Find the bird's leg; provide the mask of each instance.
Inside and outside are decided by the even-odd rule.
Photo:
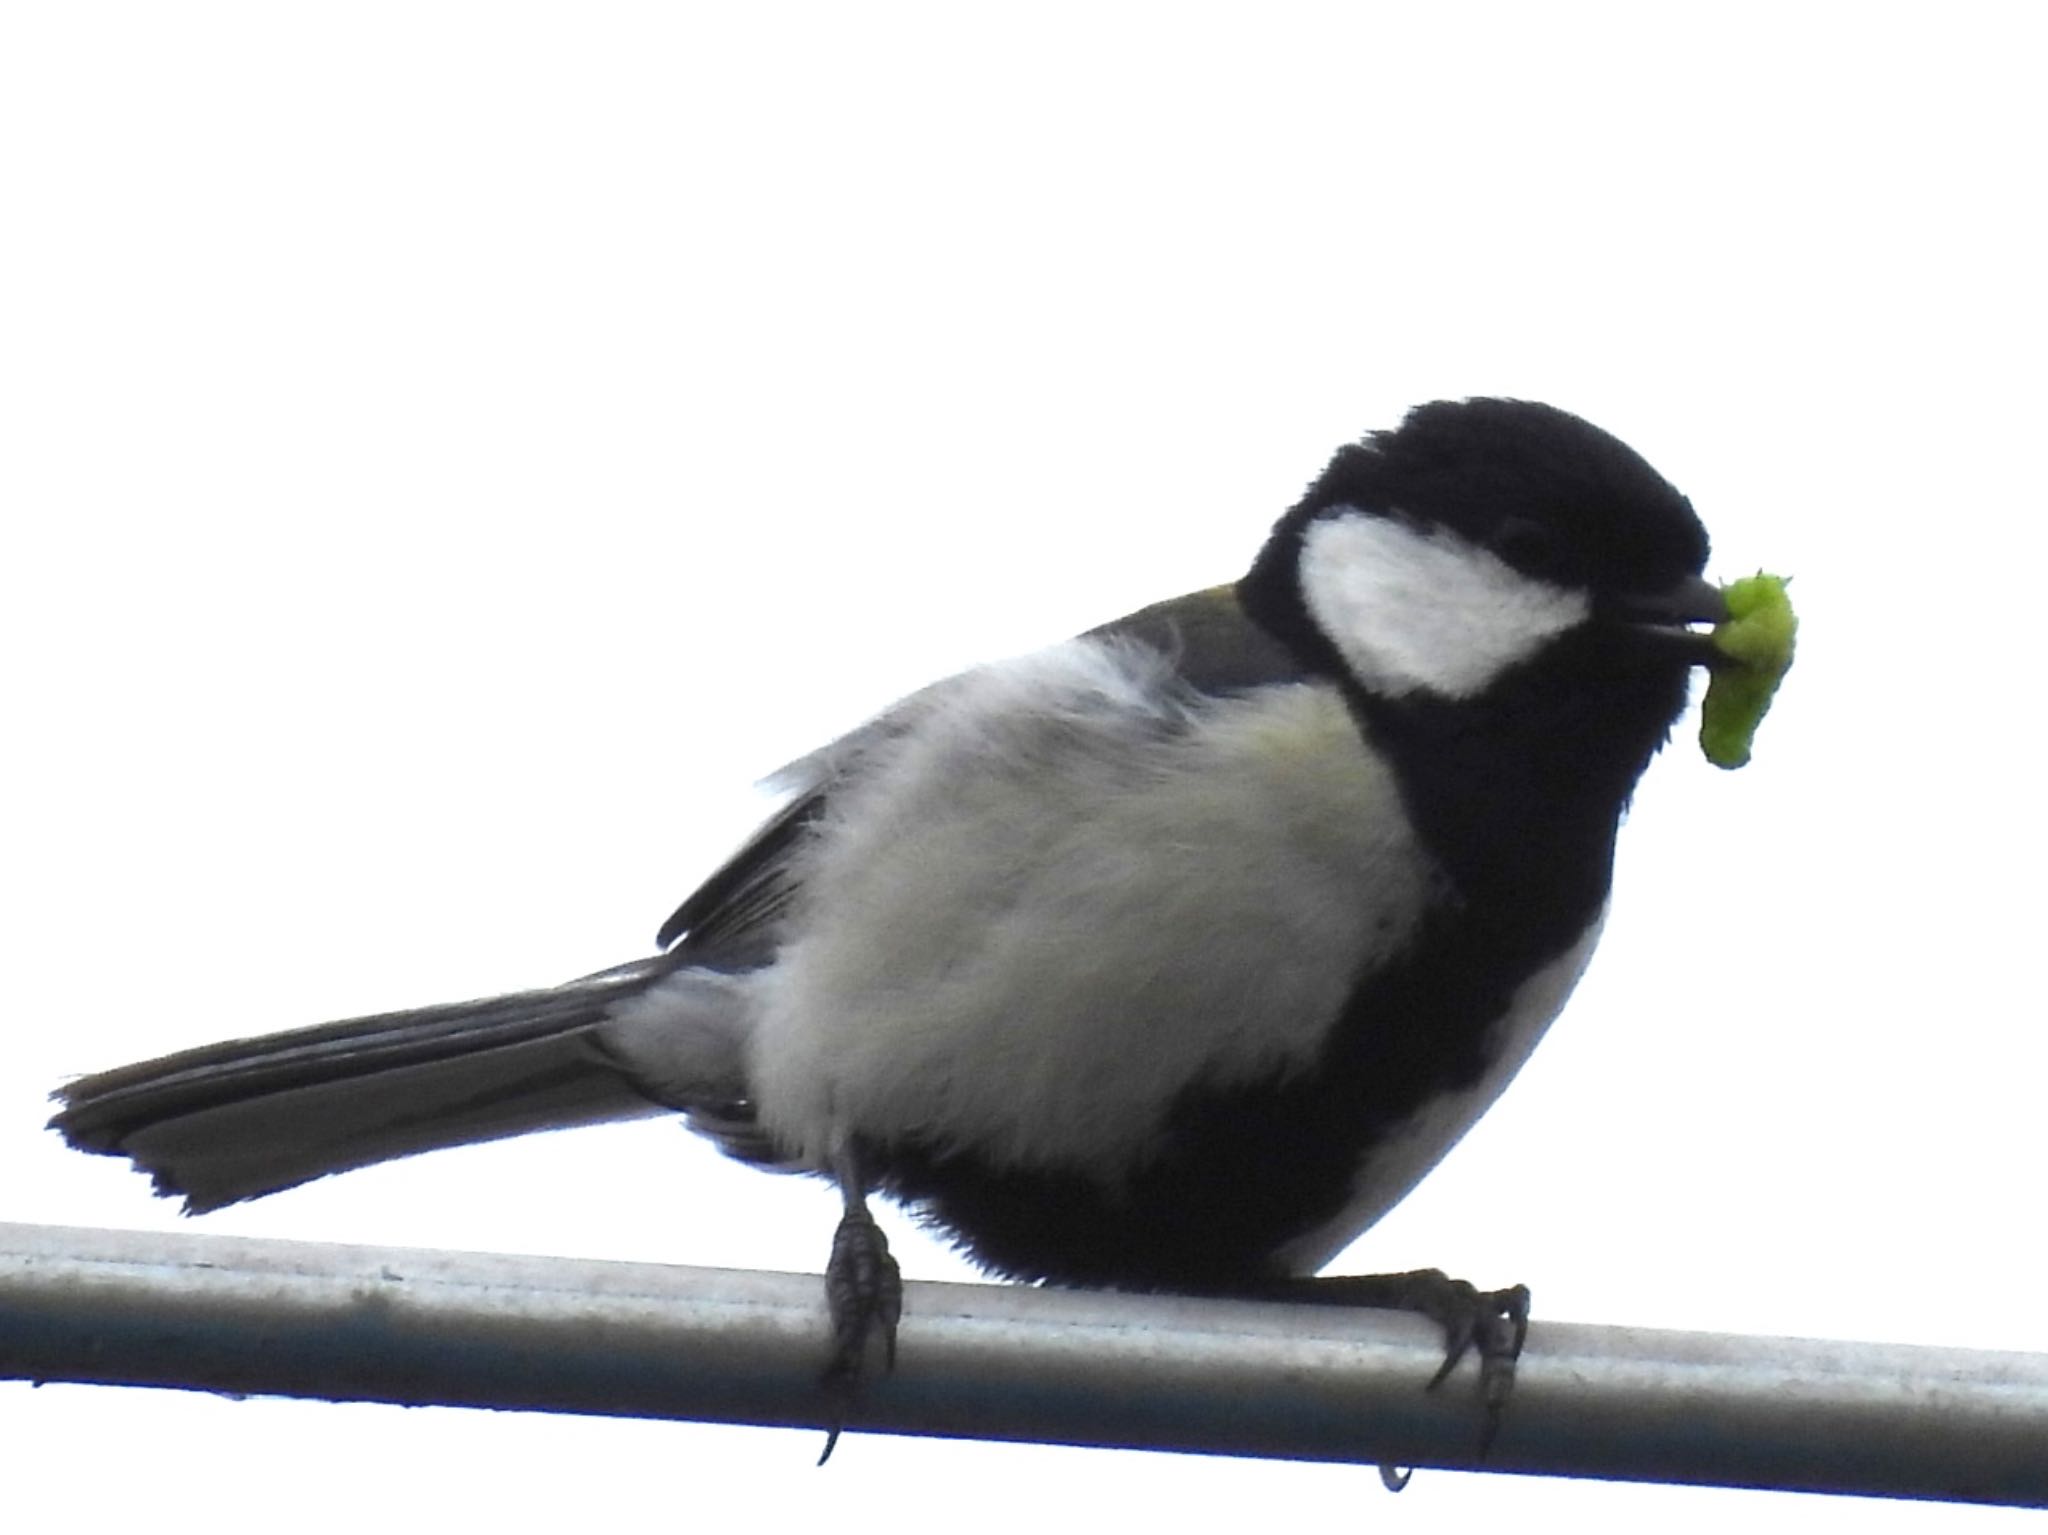
[[[1482,1458],[1493,1443],[1513,1384],[1517,1362],[1525,1342],[1530,1302],[1530,1290],[1521,1285],[1486,1292],[1433,1268],[1393,1274],[1272,1279],[1242,1294],[1257,1298],[1411,1311],[1429,1318],[1444,1331],[1446,1357],[1427,1385],[1430,1390],[1440,1385],[1467,1353],[1476,1353],[1479,1361],[1481,1394],[1485,1415],[1479,1450]]]
[[[836,1347],[822,1379],[834,1402],[834,1415],[819,1465],[830,1457],[842,1429],[845,1410],[862,1380],[871,1341],[881,1343],[885,1371],[894,1368],[897,1329],[902,1307],[902,1284],[899,1268],[866,1203],[867,1185],[855,1153],[849,1148],[832,1157],[832,1172],[843,1197],[844,1212],[837,1228],[825,1274],[826,1299]]]

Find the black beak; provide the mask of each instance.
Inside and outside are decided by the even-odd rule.
[[[1712,665],[1721,658],[1708,633],[1691,626],[1717,625],[1727,620],[1727,602],[1721,589],[1700,577],[1690,577],[1662,593],[1623,595],[1603,605],[1599,617],[1658,646],[1681,654],[1692,664]]]

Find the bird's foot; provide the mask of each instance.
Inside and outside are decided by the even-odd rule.
[[[899,1267],[882,1232],[863,1203],[850,1202],[834,1236],[825,1276],[826,1299],[834,1338],[834,1352],[821,1380],[835,1404],[820,1465],[830,1458],[842,1430],[845,1412],[863,1377],[871,1344],[881,1345],[884,1371],[894,1369],[897,1329],[901,1314],[903,1291]]]
[[[1438,1388],[1467,1354],[1476,1354],[1479,1362],[1481,1400],[1485,1415],[1478,1452],[1483,1460],[1495,1439],[1513,1384],[1528,1325],[1531,1292],[1523,1285],[1487,1292],[1434,1268],[1387,1275],[1339,1276],[1284,1281],[1270,1292],[1275,1298],[1408,1311],[1428,1317],[1443,1330],[1446,1357],[1428,1383],[1428,1390]]]

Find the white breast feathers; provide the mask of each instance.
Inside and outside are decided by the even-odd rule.
[[[798,865],[804,888],[780,962],[760,978],[748,1073],[766,1127],[815,1162],[850,1135],[917,1136],[934,1149],[971,1148],[1013,1164],[1112,1171],[1141,1159],[1180,1088],[1198,1079],[1225,1085],[1308,1063],[1362,971],[1409,941],[1435,878],[1404,817],[1390,772],[1369,752],[1335,689],[1299,682],[1212,700],[1176,687],[1167,657],[1125,643],[1089,638],[975,672],[919,696],[896,717],[853,738],[824,823]]]

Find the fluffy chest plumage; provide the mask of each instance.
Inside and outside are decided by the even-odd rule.
[[[1392,775],[1366,746],[1338,691],[1316,683],[1279,684],[1220,699],[1193,699],[1175,687],[1165,657],[1144,647],[1086,638],[1007,666],[986,669],[921,700],[885,733],[860,743],[799,866],[803,894],[777,962],[762,975],[748,1073],[764,1126],[814,1163],[855,1138],[1115,1184],[1157,1153],[1176,1105],[1190,1090],[1221,1091],[1309,1071],[1362,975],[1385,966],[1412,941],[1441,888],[1409,825]]]

